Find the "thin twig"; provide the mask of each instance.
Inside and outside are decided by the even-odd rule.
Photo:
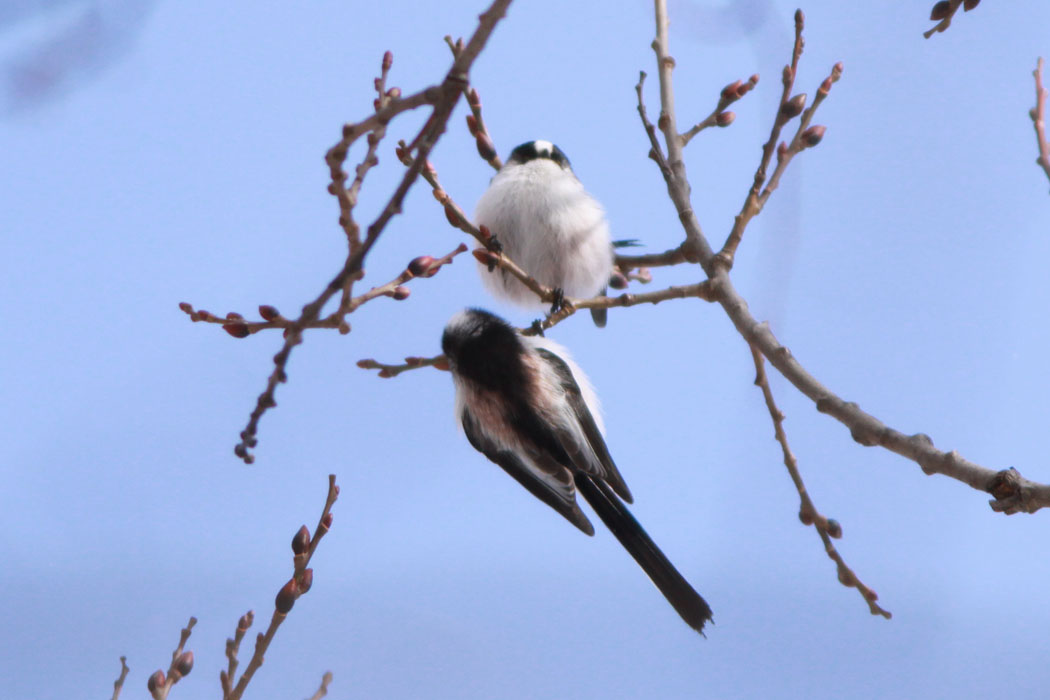
[[[790,108],[795,100],[804,100],[804,95],[792,98],[792,92],[797,73],[798,63],[804,47],[803,31],[804,27],[804,16],[801,10],[797,10],[794,16],[795,34],[790,63],[782,71],[782,92],[774,119],[769,138],[763,146],[761,159],[754,176],[752,185],[738,214],[735,218],[733,226],[718,256],[718,261],[727,268],[732,268],[736,250],[741,241],[745,229],[750,220],[759,213],[764,202],[760,201],[761,192],[767,176],[767,169],[776,150],[783,126],[800,112]],[[782,157],[779,164],[786,165],[786,160]]]
[[[293,348],[302,342],[302,331],[320,317],[321,310],[333,295],[340,291],[352,276],[360,274],[365,259],[391,219],[401,211],[404,199],[425,165],[429,154],[445,129],[448,120],[468,81],[469,70],[512,0],[495,0],[479,19],[479,24],[472,37],[455,59],[439,89],[440,95],[429,118],[411,145],[416,157],[380,214],[368,228],[364,239],[347,258],[342,268],[315,300],[304,306],[300,317],[289,327],[283,346],[274,357],[274,369],[267,380],[266,388],[259,396],[234,451],[247,464],[255,459],[250,450],[256,446],[259,420],[268,409],[276,405],[275,394],[277,385],[287,380],[286,367]],[[336,162],[346,158],[345,149],[339,149],[333,157]]]
[[[799,517],[803,524],[812,525],[822,541],[827,555],[836,563],[838,579],[844,586],[857,588],[868,606],[871,613],[881,615],[888,620],[893,615],[878,605],[876,592],[864,584],[846,563],[831,540],[842,536],[842,530],[838,522],[825,517],[817,510],[808,493],[799,470],[797,460],[789,446],[786,434],[783,427],[784,415],[776,405],[764,366],[765,362],[760,352],[752,346],[751,351],[756,372],[755,384],[760,387],[774,427],[775,438],[781,447],[784,463],[800,497],[800,506]]]
[[[462,90],[472,114],[466,118],[469,131],[476,141],[476,145],[480,156],[496,171],[500,170],[503,164],[496,151],[492,139],[482,115],[482,105],[479,94],[473,86],[465,85]],[[459,54],[463,49],[462,38],[454,41],[447,34],[444,38],[452,53],[454,58],[458,58]]]
[[[118,700],[120,694],[125,680],[130,670],[126,663],[126,656],[120,656],[121,668],[121,672],[118,678],[114,682],[114,689],[112,697],[112,700]]]
[[[1037,61],[1037,67],[1033,73],[1035,81],[1036,104],[1030,113],[1036,135],[1039,155],[1036,162],[1044,171],[1050,179],[1050,146],[1047,141],[1045,130],[1045,108],[1048,91],[1043,87],[1042,76],[1044,61],[1040,56]]]
[[[267,630],[257,636],[253,654],[236,685],[231,689],[233,673],[236,668],[236,650],[243,635],[242,628],[246,631],[255,617],[251,611],[239,620],[236,641],[227,641],[227,655],[230,659],[228,670],[221,673],[224,700],[239,700],[256,672],[263,664],[265,654],[274,636],[298,597],[308,591],[312,583],[312,569],[307,568],[320,540],[329,530],[332,524],[331,507],[338,498],[339,490],[335,475],[331,473],[325,505],[314,533],[310,537],[304,526],[293,540],[293,551],[298,550],[293,558],[294,570],[292,577],[280,590],[275,601],[275,608]],[[309,536],[308,545],[304,540]]]
[[[1050,486],[1025,479],[1014,469],[993,470],[967,460],[954,451],[946,452],[935,448],[931,439],[923,434],[908,435],[889,427],[873,416],[861,410],[856,403],[846,401],[825,387],[794,358],[790,350],[781,344],[766,324],[760,322],[750,313],[747,303],[735,288],[727,271],[712,261],[713,254],[691,206],[684,163],[679,162],[664,173],[669,196],[677,210],[688,243],[698,254],[700,263],[709,277],[709,294],[719,303],[744,339],[759,350],[778,371],[804,395],[814,402],[818,410],[831,416],[849,428],[854,440],[865,446],[878,445],[914,461],[928,474],[943,474],[993,496],[990,505],[995,511],[1010,514],[1022,512],[1031,513],[1050,505]],[[661,71],[661,79],[670,83],[670,65],[667,61],[667,33],[666,0],[655,0],[657,39],[654,43],[658,64],[668,68]],[[673,101],[662,104],[662,114],[672,115]],[[675,140],[667,145],[670,154]]]
[[[327,695],[328,691],[328,687],[333,678],[333,674],[329,671],[324,673],[321,683],[317,691],[311,696],[310,700],[319,700]]]
[[[531,326],[518,330],[524,335],[535,335],[540,331],[548,330],[581,309],[628,307],[644,304],[657,304],[665,300],[692,298],[714,301],[709,283],[705,281],[694,285],[672,286],[658,291],[638,294],[629,293],[613,296],[603,296],[577,301]],[[405,358],[404,364],[392,364],[382,363],[370,358],[359,360],[356,365],[361,369],[379,370],[378,376],[382,378],[392,378],[404,372],[425,367],[435,367],[442,370],[448,370],[447,359],[443,354],[428,358],[412,356]]]

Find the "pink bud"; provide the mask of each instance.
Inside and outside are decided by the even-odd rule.
[[[841,526],[835,519],[827,519],[827,532],[829,536],[835,539],[841,538],[843,533]]]
[[[296,555],[303,554],[310,547],[310,533],[307,527],[304,524],[295,534],[291,543],[292,552]]]
[[[175,670],[182,676],[188,675],[192,670],[194,662],[194,656],[192,651],[186,651],[180,654],[175,663]]]
[[[496,157],[497,153],[494,145],[488,134],[484,132],[478,132],[475,136],[477,150],[482,159],[489,161]]]
[[[250,333],[248,326],[243,323],[229,323],[222,326],[225,331],[235,338],[244,338],[251,334]]]
[[[164,686],[166,681],[164,672],[161,670],[156,670],[149,678],[147,682],[147,687],[150,693],[155,697],[158,690]]]
[[[287,614],[292,608],[299,594],[299,590],[298,585],[294,579],[290,579],[280,590],[275,599],[275,608],[278,613],[283,614]]]
[[[272,321],[279,317],[280,315],[279,311],[274,307],[269,305],[260,305],[258,309],[260,316],[267,321]]]
[[[312,586],[313,573],[312,568],[307,568],[301,573],[298,585],[300,594],[306,594]]]
[[[815,125],[806,129],[801,136],[801,140],[806,147],[812,147],[820,143],[826,131],[826,127],[822,125]]]
[[[384,53],[382,61],[382,70],[387,71],[392,67],[393,57],[392,52],[388,50]]]
[[[427,255],[415,257],[408,265],[407,268],[409,272],[416,276],[423,276],[434,262],[434,257]]]
[[[394,288],[392,295],[392,298],[399,301],[407,299],[410,295],[411,291],[409,288],[400,285]]]
[[[735,113],[731,111],[723,111],[716,116],[716,125],[720,127],[726,127],[733,123],[735,119]]]
[[[471,135],[476,135],[478,130],[478,126],[476,118],[471,114],[466,115],[466,119],[468,130]]]
[[[964,0],[963,5],[965,11],[969,11],[977,7],[980,1],[981,0]]]
[[[791,98],[781,106],[780,113],[784,119],[790,119],[800,115],[805,106],[807,98],[806,93],[799,93]]]
[[[193,309],[189,303],[185,302],[179,302],[179,309],[186,313],[192,313]]]
[[[741,80],[737,80],[727,85],[722,89],[721,94],[722,99],[731,100],[738,98],[738,91],[742,84]]]

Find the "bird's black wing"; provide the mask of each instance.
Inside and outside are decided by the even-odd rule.
[[[585,443],[581,444],[580,435],[570,429],[554,427],[562,447],[579,470],[597,477],[607,482],[622,499],[629,503],[633,502],[633,498],[613,460],[571,370],[563,359],[556,354],[542,347],[536,347],[537,351],[541,357],[555,372],[565,392],[566,398],[582,434]]]
[[[555,510],[587,535],[594,535],[593,527],[576,502],[574,484],[571,473],[563,466],[551,463],[543,465],[548,469],[543,469],[534,464],[529,464],[520,456],[489,436],[470,410],[464,407],[461,414],[461,421],[467,438],[471,445],[499,466],[537,498]]]
[[[702,634],[705,623],[713,619],[710,607],[666,557],[606,483],[585,474],[576,474],[575,481],[578,490],[621,544],[632,556],[686,623]]]

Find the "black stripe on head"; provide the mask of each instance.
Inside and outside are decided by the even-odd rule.
[[[466,309],[453,317],[446,326],[442,339],[442,349],[449,360],[453,372],[486,388],[497,392],[508,399],[516,398],[525,391],[528,381],[523,357],[526,349],[516,330],[501,318],[481,309]]]
[[[536,159],[549,159],[564,169],[571,169],[569,159],[560,148],[551,142],[543,140],[536,140],[519,145],[512,152],[508,162],[523,164]]]

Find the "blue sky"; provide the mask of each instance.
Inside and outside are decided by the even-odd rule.
[[[944,698],[1041,696],[1050,680],[1048,514],[998,516],[979,493],[884,451],[863,448],[780,379],[773,381],[790,439],[817,507],[843,524],[840,552],[895,618],[873,618],[856,592],[840,586],[814,532],[802,526],[745,345],[717,307],[693,299],[612,312],[601,332],[582,314],[553,331],[589,373],[603,400],[610,448],[636,499],[635,515],[713,607],[716,623],[704,640],[685,627],[607,531],[586,539],[474,451],[454,426],[449,375],[428,369],[381,381],[354,362],[436,353],[444,322],[464,305],[484,305],[523,325],[532,317],[486,297],[467,256],[428,280],[414,280],[408,301],[376,300],[353,314],[350,335],[315,330],[295,352],[275,410],[263,417],[256,464],[245,467],[231,452],[281,341],[273,332],[242,340],[186,319],[178,301],[223,314],[273,304],[290,316],[322,290],[346,254],[322,156],[346,123],[366,116],[382,52],[395,52],[391,83],[408,92],[441,79],[450,59],[441,36],[470,34],[481,3],[204,3],[25,0],[0,9],[0,109],[3,371],[0,525],[5,621],[0,637],[0,686],[7,697],[106,695],[125,654],[132,669],[125,696],[141,698],[148,673],[167,664],[181,627],[194,614],[196,668],[171,697],[215,697],[224,641],[248,608],[264,620],[291,569],[288,543],[300,524],[316,522],[330,471],[343,486],[332,531],[314,558],[314,589],[297,603],[252,684],[253,697],[307,697],[330,669],[333,697]],[[811,94],[837,60],[846,70],[815,120],[829,128],[822,144],[795,160],[764,213],[748,228],[733,276],[754,311],[828,387],[906,433],[918,432],[991,468],[1014,466],[1036,481],[1050,481],[1046,458],[1050,187],[1038,167],[1030,119],[1036,56],[1050,54],[1050,5],[985,3],[927,41],[928,8],[821,1],[804,4],[808,25],[798,88]],[[678,244],[682,235],[634,108],[638,70],[654,71],[649,3],[516,3],[472,71],[499,152],[538,137],[560,144],[583,182],[605,205],[615,238],[640,238],[652,252]],[[721,243],[750,184],[790,50],[792,3],[757,0],[729,4],[671,3],[679,123],[706,116],[723,84],[760,72],[760,86],[737,105],[732,127],[701,134],[686,150],[695,208],[708,236]],[[418,254],[443,254],[461,242],[424,185],[415,189],[368,261],[365,285],[387,282]],[[448,191],[469,212],[492,176],[465,130],[461,104],[432,158]],[[374,217],[404,171],[391,151],[421,124],[422,112],[397,120],[363,191],[359,219]],[[698,281],[698,269],[655,270],[653,286]],[[655,77],[646,97],[656,113]]]

